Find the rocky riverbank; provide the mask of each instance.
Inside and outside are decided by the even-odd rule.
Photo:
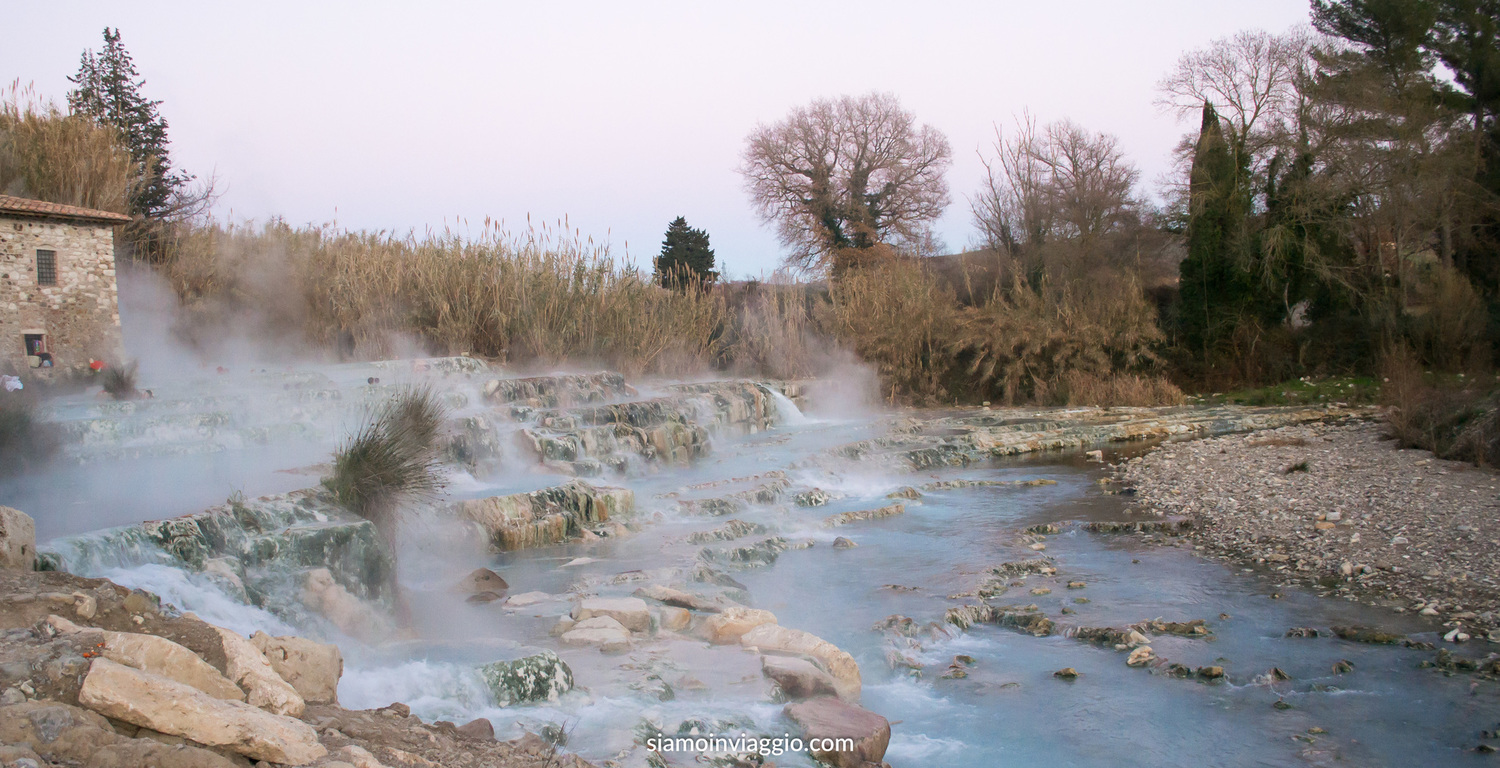
[[[368,712],[339,708],[333,697],[343,667],[336,647],[299,638],[243,637],[187,615],[175,616],[147,593],[129,590],[102,579],[85,579],[65,573],[7,569],[0,574],[0,765],[44,767],[265,768],[278,764],[321,768],[584,768],[589,765],[531,733],[511,742],[496,741],[488,720],[465,724],[424,723],[399,702]]]
[[[1205,553],[1270,570],[1277,576],[1323,591],[1433,618],[1449,642],[1486,639],[1500,644],[1500,477],[1491,470],[1434,458],[1428,451],[1400,449],[1380,422],[1316,423],[1163,445],[1118,467],[1117,479],[1135,496],[1139,513],[1189,518],[1193,525],[1183,534]]]

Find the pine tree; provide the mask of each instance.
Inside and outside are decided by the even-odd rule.
[[[661,250],[654,263],[655,280],[664,287],[681,288],[693,282],[713,283],[719,274],[714,270],[715,256],[709,242],[709,237],[706,231],[689,227],[684,217],[679,216],[669,224]]]
[[[142,174],[132,193],[129,212],[150,219],[159,218],[170,211],[175,193],[194,177],[173,170],[168,148],[167,123],[157,110],[161,102],[147,99],[142,93],[145,83],[121,41],[120,31],[106,28],[103,33],[105,44],[102,51],[86,50],[82,55],[78,74],[69,78],[77,87],[68,93],[68,101],[73,113],[86,115],[101,124],[115,126]]]

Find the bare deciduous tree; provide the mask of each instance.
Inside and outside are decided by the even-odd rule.
[[[1031,116],[1019,117],[1014,138],[1007,139],[997,127],[993,159],[980,155],[987,172],[982,189],[971,199],[971,210],[985,247],[1017,258],[1029,247],[1039,247],[1054,239],[1077,240],[1087,245],[1137,219],[1134,189],[1140,174],[1119,148],[1117,137],[1103,133],[1093,133],[1068,120],[1052,123],[1039,132]]]
[[[1183,117],[1199,114],[1205,102],[1211,103],[1227,124],[1228,140],[1236,153],[1247,153],[1246,159],[1257,157],[1266,146],[1282,140],[1295,122],[1297,109],[1302,100],[1300,89],[1308,59],[1311,37],[1301,30],[1279,35],[1259,30],[1248,30],[1214,41],[1209,47],[1186,53],[1157,87],[1162,95],[1157,104]]]
[[[792,249],[786,263],[802,269],[842,268],[847,252],[866,252],[880,244],[923,242],[930,222],[940,215],[950,199],[944,173],[951,161],[951,148],[942,133],[929,125],[918,126],[912,113],[903,109],[894,95],[875,93],[821,100],[795,109],[779,123],[759,126],[748,138],[741,171],[760,218],[777,226],[781,241]]]

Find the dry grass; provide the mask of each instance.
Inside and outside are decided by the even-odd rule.
[[[812,377],[827,372],[833,341],[824,327],[827,319],[828,300],[825,292],[814,286],[802,284],[783,285],[779,284],[743,283],[734,285],[722,284],[715,288],[725,302],[728,314],[723,331],[722,367],[739,375],[792,379]]]
[[[1067,405],[1142,406],[1180,405],[1185,401],[1185,395],[1177,386],[1164,377],[1122,373],[1100,375],[1081,370],[1072,370],[1065,373],[1062,378],[1061,400]]]
[[[190,325],[213,332],[251,317],[273,336],[331,348],[342,337],[352,337],[359,357],[383,357],[403,351],[403,343],[413,340],[431,354],[467,354],[509,362],[550,364],[576,360],[608,365],[633,374],[709,366],[722,348],[719,330],[725,316],[723,301],[711,292],[665,290],[631,267],[622,267],[603,248],[544,229],[513,238],[491,229],[475,240],[447,234],[415,238],[321,227],[295,228],[273,222],[260,227],[214,225],[178,228],[164,272],[195,318]]]
[[[954,345],[970,360],[969,367],[994,399],[1009,404],[1028,402],[1068,402],[1080,399],[1071,395],[1070,376],[1086,399],[1091,387],[1101,395],[1126,395],[1130,382],[1109,383],[1120,374],[1139,371],[1157,363],[1153,348],[1163,340],[1153,308],[1135,283],[1128,281],[1029,286],[1016,280],[1007,291],[997,290],[988,301],[965,315]],[[1136,396],[1148,393],[1152,386],[1134,386]]]
[[[1424,372],[1415,353],[1404,346],[1387,351],[1382,367],[1386,382],[1382,389],[1382,401],[1386,408],[1386,419],[1392,433],[1404,446],[1428,449],[1439,457],[1493,467],[1500,466],[1500,398],[1494,391],[1493,377],[1482,377],[1482,382],[1469,377],[1445,380]]]
[[[135,165],[113,129],[98,126],[86,117],[69,115],[59,110],[56,105],[39,99],[30,88],[22,89],[17,82],[0,94],[0,193],[27,197],[115,212],[125,212],[133,184],[141,178],[140,169]]]

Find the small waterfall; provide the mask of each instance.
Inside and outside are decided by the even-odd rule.
[[[761,389],[769,396],[775,405],[782,425],[789,426],[798,426],[807,424],[812,422],[793,402],[792,400],[774,388],[766,385],[761,385]]]
[[[250,605],[225,591],[213,574],[189,572],[180,568],[157,564],[148,564],[129,568],[111,568],[97,574],[120,585],[153,593],[180,611],[193,613],[205,621],[247,636],[261,629],[273,635],[306,634],[264,609]]]

